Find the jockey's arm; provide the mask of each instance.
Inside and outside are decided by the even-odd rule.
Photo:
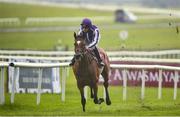
[[[100,38],[99,30],[97,28],[94,33],[95,33],[94,36],[94,38],[92,42],[88,45],[87,44],[87,48],[91,48],[97,45],[98,42]]]

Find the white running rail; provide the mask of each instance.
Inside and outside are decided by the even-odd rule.
[[[1,72],[0,93],[1,93],[0,98],[0,104],[4,104],[5,100],[4,95],[4,68],[2,71],[2,68],[10,66],[15,68],[14,73],[15,75],[17,70],[17,68],[20,67],[32,67],[39,68],[38,87],[37,102],[37,106],[40,102],[41,92],[42,74],[42,68],[48,67],[62,67],[62,98],[61,96],[62,101],[65,101],[65,93],[66,75],[67,69],[65,68],[69,67],[69,63],[68,62],[64,63],[32,63],[16,62],[10,63],[0,62]],[[111,64],[110,67],[113,68],[123,69],[123,100],[126,100],[127,98],[127,83],[126,70],[129,69],[133,68],[134,69],[141,69],[143,74],[142,76],[145,76],[145,73],[144,73],[145,69],[158,69],[159,71],[158,90],[158,99],[161,99],[162,95],[162,70],[173,70],[175,71],[174,88],[174,92],[173,99],[176,100],[177,96],[177,85],[179,80],[179,76],[178,71],[180,71],[180,67],[169,66],[157,65],[132,65],[126,64],[121,65],[115,64]],[[144,99],[145,97],[145,77],[142,77],[141,92],[141,99]],[[16,77],[14,78],[13,79],[13,83],[11,97],[11,103],[14,103],[15,89],[15,81]]]

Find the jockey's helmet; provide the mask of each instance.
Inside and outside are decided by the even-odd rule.
[[[84,20],[83,18],[81,25],[84,25],[90,28],[92,25],[92,23],[90,19],[86,18]]]

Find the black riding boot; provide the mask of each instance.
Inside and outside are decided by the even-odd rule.
[[[73,57],[70,64],[69,65],[69,66],[73,66],[75,62],[75,57],[73,55]]]
[[[101,59],[97,48],[95,47],[93,50],[95,54],[96,58],[97,56],[99,67],[103,67],[104,65],[105,64],[101,61],[103,60]]]

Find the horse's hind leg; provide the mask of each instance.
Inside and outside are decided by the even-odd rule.
[[[83,109],[84,113],[85,112],[85,108],[86,100],[84,96],[84,89],[83,88],[85,87],[79,87],[80,92],[81,96],[81,102]]]
[[[108,82],[104,82],[105,91],[106,95],[106,103],[107,105],[111,105],[111,101],[109,96],[108,87]]]
[[[109,77],[109,73],[108,75],[109,71],[109,70],[105,68],[102,73],[102,75],[104,79],[104,84],[106,96],[106,103],[107,105],[111,105],[111,101],[109,95],[108,89],[109,83],[108,84]]]

